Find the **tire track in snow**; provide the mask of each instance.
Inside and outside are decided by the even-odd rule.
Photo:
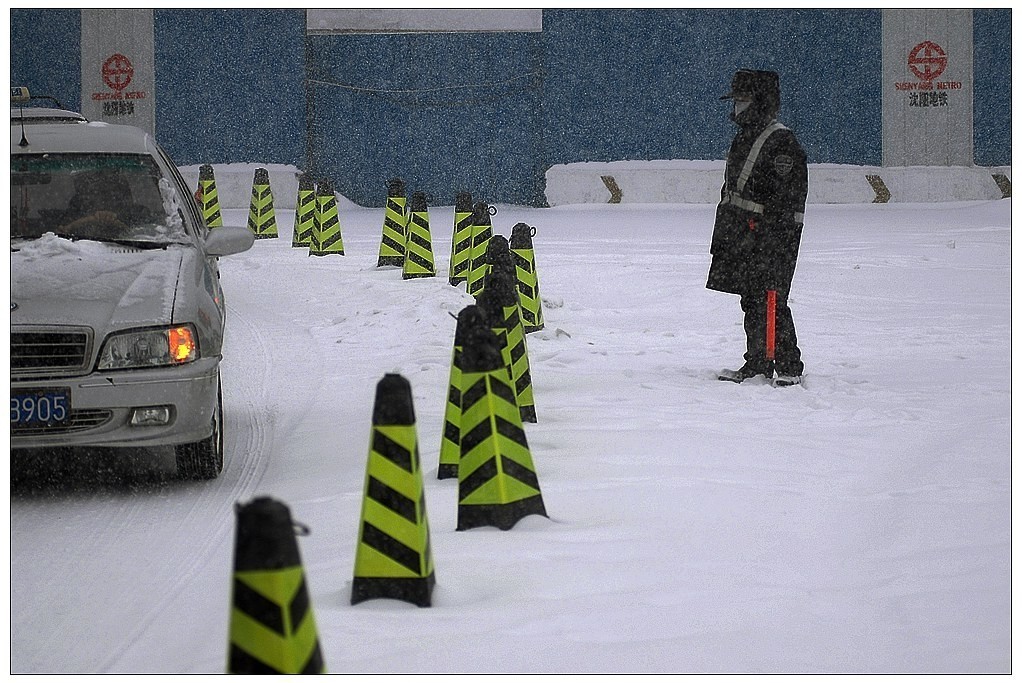
[[[212,519],[213,531],[203,537],[191,552],[175,553],[175,559],[189,558],[184,566],[176,565],[174,574],[160,592],[161,597],[134,626],[122,647],[112,649],[115,654],[101,665],[100,671],[122,670],[119,664],[132,654],[132,648],[152,639],[160,640],[150,632],[160,627],[159,620],[223,550],[231,551],[236,520],[234,509],[239,502],[247,502],[256,492],[273,458],[279,422],[273,408],[273,389],[282,385],[290,369],[286,362],[273,353],[273,349],[286,347],[275,334],[267,334],[268,329],[275,329],[284,339],[293,334],[287,321],[271,324],[264,318],[257,319],[251,315],[252,307],[228,305],[228,328],[224,346],[228,353],[223,362],[225,453],[224,471],[216,481],[185,485],[195,487],[198,496],[187,498],[187,507],[173,531],[160,530],[190,545],[194,544],[193,528],[208,528]],[[222,612],[226,614],[229,607],[229,576],[223,576]],[[225,630],[214,642],[221,650],[228,636]],[[241,282],[237,285],[242,288],[252,283]]]

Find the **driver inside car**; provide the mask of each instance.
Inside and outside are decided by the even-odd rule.
[[[70,200],[61,232],[84,232],[84,236],[107,238],[130,237],[130,228],[144,223],[151,219],[151,212],[143,206],[134,203],[128,181],[117,172],[102,171],[76,174],[74,178],[75,193]]]

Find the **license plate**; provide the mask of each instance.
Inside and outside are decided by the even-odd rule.
[[[29,391],[17,391],[11,393],[11,426],[18,426],[62,425],[67,423],[71,416],[71,408],[70,391],[65,388],[46,388]]]

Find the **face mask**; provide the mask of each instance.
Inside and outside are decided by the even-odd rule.
[[[748,100],[734,99],[734,104],[733,117],[737,118],[744,111],[752,104],[752,100]]]

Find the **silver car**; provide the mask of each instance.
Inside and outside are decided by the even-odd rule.
[[[223,468],[222,404],[220,374],[226,305],[218,274],[218,258],[250,249],[255,236],[245,227],[206,228],[193,196],[173,163],[151,136],[138,128],[62,117],[46,122],[26,111],[25,121],[13,109],[11,135],[11,453],[23,451],[123,448],[142,453],[165,454],[172,449],[180,477],[212,480]]]

